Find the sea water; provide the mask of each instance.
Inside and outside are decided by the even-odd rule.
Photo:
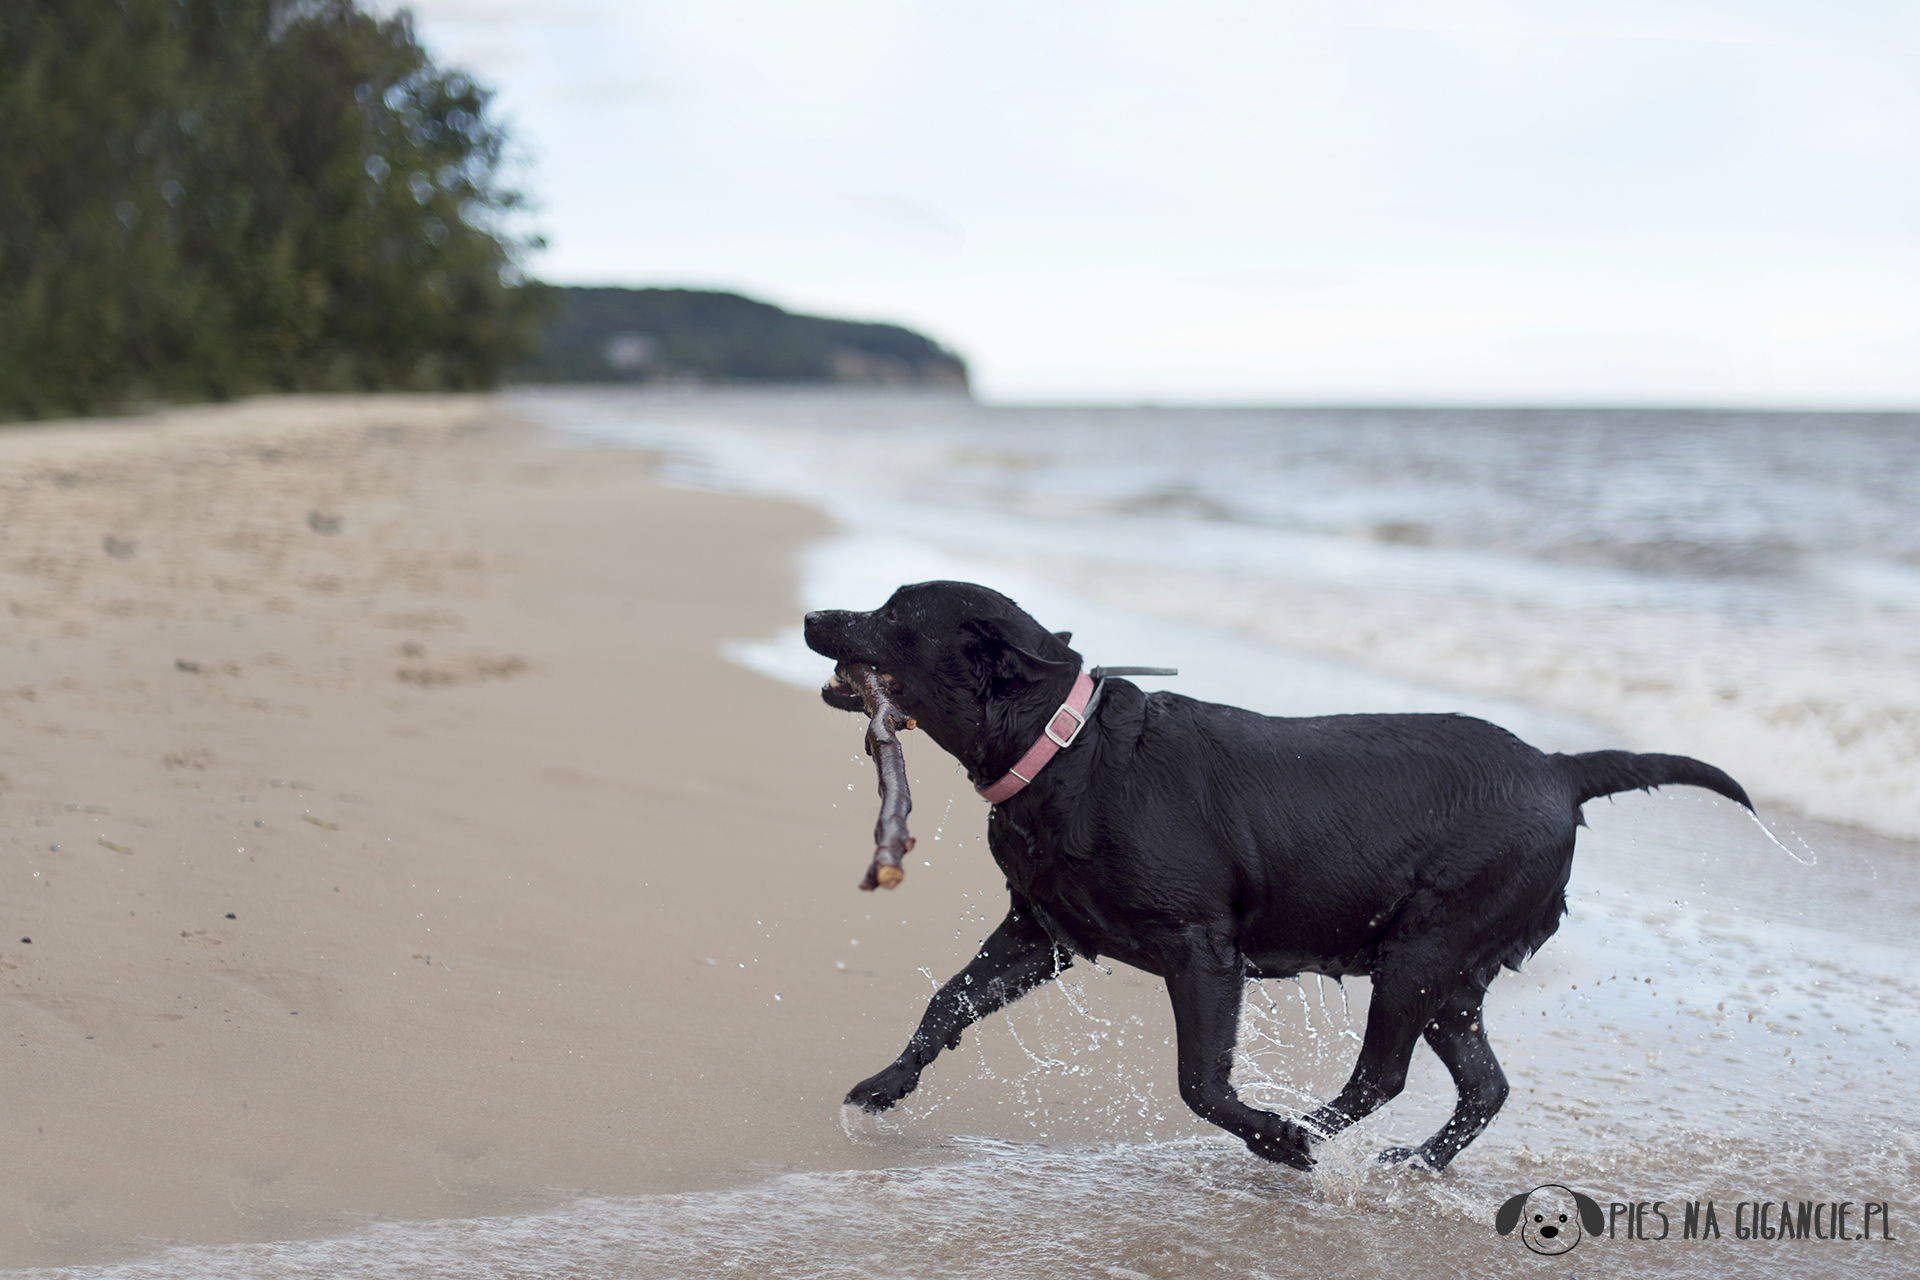
[[[1615,737],[1703,756],[1801,813],[1920,839],[1920,416],[1619,411],[1025,409],[984,407],[958,396],[670,394],[524,396],[522,408],[573,430],[663,451],[670,475],[691,484],[792,497],[829,509],[844,531],[813,551],[802,592],[807,607],[874,607],[899,582],[951,575],[1009,584],[1034,613],[1093,642],[1091,627],[1061,611],[1127,624],[1171,623],[1193,643],[1247,640],[1241,660],[1209,662],[1182,677],[1179,689],[1289,713],[1385,705],[1380,685],[1349,689],[1330,674],[1276,681],[1256,655],[1325,655],[1341,670],[1397,675],[1410,710],[1424,688],[1553,710],[1598,724]],[[762,650],[767,669],[814,678],[795,629],[782,659]],[[1091,660],[1166,665],[1168,660],[1100,646]]]
[[[1443,1176],[1373,1161],[1381,1147],[1423,1139],[1452,1107],[1451,1081],[1423,1048],[1402,1097],[1326,1147],[1307,1177],[1265,1167],[1225,1134],[1167,1133],[1166,1046],[1129,1036],[1110,972],[1082,969],[982,1026],[1013,1108],[1030,1118],[1032,1142],[970,1133],[932,1082],[889,1120],[848,1119],[844,1141],[879,1149],[892,1167],[786,1174],[727,1191],[569,1202],[536,1214],[376,1226],[331,1239],[181,1250],[67,1276],[899,1277],[1651,1274],[1689,1276],[1913,1274],[1920,1210],[1912,1137],[1920,1128],[1920,856],[1920,714],[1920,417],[1853,415],[1551,411],[1018,409],[923,393],[617,391],[518,393],[511,403],[571,441],[655,449],[673,483],[809,501],[834,515],[838,531],[803,553],[800,607],[874,608],[902,581],[963,577],[1003,589],[1097,663],[1178,666],[1179,678],[1140,682],[1277,714],[1454,710],[1491,718],[1548,750],[1623,746],[1695,753],[1727,768],[1756,794],[1769,831],[1718,797],[1683,788],[1589,805],[1562,929],[1521,972],[1494,982],[1485,1017],[1514,1093],[1495,1125]],[[1307,978],[1250,985],[1234,1073],[1249,1101],[1298,1115],[1338,1088],[1357,1050],[1368,984]],[[1560,1182],[1600,1202],[1610,1236],[1552,1261],[1493,1231],[1493,1213],[1510,1195]],[[1754,1205],[1850,1203],[1849,1234],[1860,1235],[1869,1201],[1889,1207],[1873,1242],[1743,1234]],[[826,674],[795,628],[730,643],[729,656],[763,673],[811,687]],[[1084,1115],[1059,1117],[1060,1083],[1092,1079]],[[1716,1228],[1686,1239],[1686,1209],[1712,1201]]]

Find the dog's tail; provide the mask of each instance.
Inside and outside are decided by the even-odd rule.
[[[1556,753],[1552,758],[1574,788],[1576,807],[1592,799],[1634,789],[1649,790],[1663,785],[1682,784],[1703,787],[1753,810],[1753,805],[1743,788],[1723,770],[1686,756],[1659,754],[1638,754],[1614,749],[1569,755]]]

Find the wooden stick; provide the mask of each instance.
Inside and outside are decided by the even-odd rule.
[[[877,887],[894,888],[904,879],[903,857],[914,848],[915,840],[908,832],[907,819],[912,807],[903,751],[896,731],[916,726],[891,700],[885,675],[866,664],[851,664],[844,670],[859,694],[870,720],[865,739],[865,751],[875,762],[881,806],[875,829],[875,856],[858,888],[868,892]]]

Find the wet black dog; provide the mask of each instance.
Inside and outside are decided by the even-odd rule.
[[[1502,966],[1516,967],[1558,928],[1583,802],[1620,791],[1686,782],[1750,806],[1743,789],[1722,771],[1687,757],[1619,752],[1546,755],[1491,724],[1457,714],[1273,718],[1109,679],[1080,736],[989,816],[989,846],[1010,887],[1011,910],[968,965],[938,992],[898,1060],[851,1091],[846,1102],[880,1112],[913,1091],[924,1069],[972,1023],[1058,975],[1076,956],[1110,956],[1166,979],[1176,1021],[1179,1092],[1195,1113],[1242,1138],[1257,1155],[1298,1168],[1311,1167],[1310,1140],[1335,1134],[1400,1093],[1415,1043],[1423,1036],[1452,1074],[1460,1095],[1452,1118],[1417,1149],[1385,1152],[1443,1168],[1486,1127],[1509,1093],[1480,1019],[1484,989]],[[899,705],[984,788],[1007,774],[1052,721],[1080,674],[1081,656],[1002,595],[971,583],[935,582],[902,587],[876,612],[819,611],[806,616],[806,643],[841,664],[868,663],[893,678]],[[1297,1123],[1241,1103],[1228,1079],[1245,980],[1303,973],[1370,975],[1374,989],[1358,1063],[1340,1095]],[[831,706],[858,711],[860,702],[838,681],[822,692]]]

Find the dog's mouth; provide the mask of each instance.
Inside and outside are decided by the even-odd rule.
[[[826,703],[839,709],[851,712],[865,712],[866,708],[858,687],[847,671],[848,663],[844,662],[837,666],[833,674],[821,689],[821,696]],[[880,676],[889,696],[896,699],[905,692],[905,684],[890,674],[882,672]]]

